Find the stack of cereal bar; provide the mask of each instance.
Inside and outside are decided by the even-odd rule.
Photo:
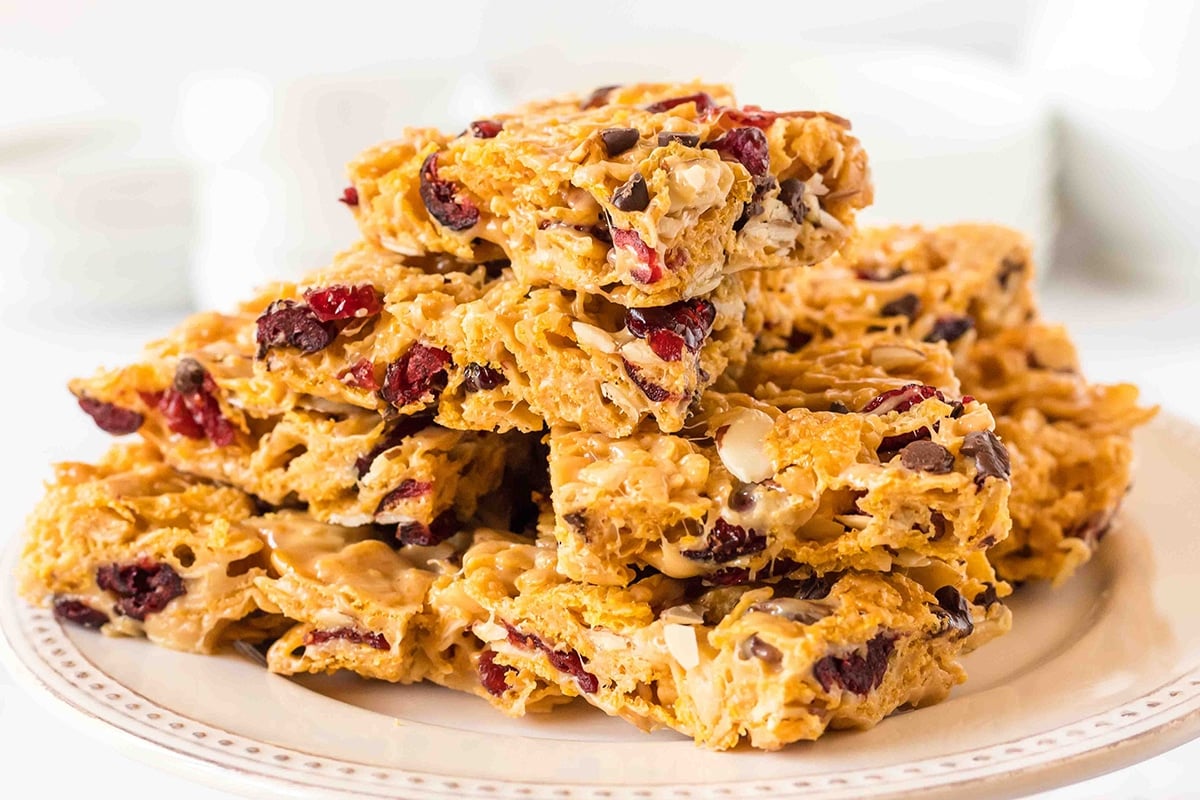
[[[646,729],[670,727],[710,748],[776,748],[838,728],[868,728],[899,708],[936,703],[966,677],[959,659],[1009,629],[1004,599],[1018,581],[1066,579],[1099,545],[1130,481],[1131,430],[1149,418],[1133,387],[1087,384],[1065,331],[1039,319],[1028,243],[1001,227],[857,229],[855,215],[873,199],[866,154],[843,117],[820,111],[775,112],[737,103],[727,87],[696,83],[611,86],[474,121],[459,135],[413,128],[357,157],[342,198],[363,234],[324,269],[266,287],[231,313],[201,312],[146,348],[143,360],[71,383],[81,409],[107,434],[137,436],[93,464],[63,463],[31,520],[20,574],[24,595],[68,623],[202,653],[253,645],[280,675],[345,671],[393,683],[428,681],[475,694],[513,716],[579,699]]]

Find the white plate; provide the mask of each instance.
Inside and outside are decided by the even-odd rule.
[[[30,609],[14,597],[12,573],[17,551],[11,546],[0,568],[0,652],[16,676],[59,711],[117,747],[221,788],[266,797],[607,798],[884,797],[920,790],[922,797],[1011,795],[1082,780],[1162,752],[1200,734],[1200,614],[1195,610],[1200,569],[1200,428],[1166,416],[1139,435],[1139,476],[1119,525],[1096,560],[1060,591],[1032,585],[1014,599],[1014,631],[968,658],[971,680],[940,705],[893,717],[866,733],[839,733],[776,753],[709,753],[669,731],[647,735],[578,703],[548,716],[507,720],[478,699],[432,687],[395,687],[346,677],[291,680],[269,674],[239,656],[199,657],[59,626],[48,611]]]

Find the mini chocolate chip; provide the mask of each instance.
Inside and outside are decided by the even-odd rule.
[[[812,342],[814,337],[812,333],[799,329],[795,329],[788,335],[788,351],[793,353],[798,351],[805,347]]]
[[[840,401],[834,401],[830,403],[829,410],[831,413],[840,414],[846,414],[850,413],[849,407],[844,403]]]
[[[468,393],[493,390],[506,383],[506,378],[502,372],[491,367],[473,362],[464,367],[463,389]]]
[[[748,510],[753,507],[756,501],[755,492],[755,486],[750,484],[740,486],[731,493],[728,502],[729,508],[734,511],[743,512]]]
[[[600,107],[607,104],[608,98],[612,91],[620,87],[620,85],[606,85],[597,88],[580,102],[580,108],[584,110]]]
[[[942,341],[950,343],[955,342],[974,327],[974,321],[969,317],[944,317],[937,320],[929,334],[924,338],[925,342],[932,343]]]
[[[900,452],[902,465],[911,470],[929,472],[935,474],[946,474],[953,470],[954,456],[943,446],[928,440],[919,440],[906,445]]]
[[[973,603],[980,606],[985,608],[989,608],[998,601],[996,588],[994,584],[988,583],[985,589],[976,594]]]
[[[805,184],[797,178],[790,178],[781,182],[778,198],[790,211],[794,220],[802,223],[807,213],[807,208],[803,199]]]
[[[668,145],[672,142],[677,142],[686,147],[694,147],[698,145],[700,138],[698,134],[690,134],[664,131],[659,133],[657,141],[659,147],[664,147]]]
[[[610,158],[618,156],[635,146],[639,140],[640,136],[639,131],[634,128],[611,128],[600,131],[600,136],[606,155]]]
[[[630,179],[616,189],[611,198],[614,206],[622,211],[631,212],[642,211],[646,209],[650,201],[648,190],[643,176],[639,173],[635,173]]]
[[[997,276],[998,281],[1004,291],[1008,289],[1012,275],[1019,272],[1023,272],[1026,268],[1026,262],[1022,259],[1009,256],[1003,259],[1001,263],[1001,268]]]
[[[975,479],[976,484],[981,487],[989,476],[1007,481],[1011,475],[1011,466],[1008,453],[1004,445],[993,432],[985,430],[968,433],[960,450],[961,453],[974,458],[977,472]]]
[[[572,512],[564,515],[563,520],[576,532],[581,533],[585,531],[587,526],[587,520],[585,515],[581,512]]]
[[[915,318],[920,311],[921,305],[920,300],[917,295],[911,293],[907,293],[885,304],[881,310],[881,314],[886,317],[899,316],[907,317],[910,321]]]
[[[768,664],[774,665],[782,662],[783,654],[778,648],[761,639],[755,634],[743,642],[739,649],[742,658],[747,659],[754,657]]]
[[[174,377],[173,386],[176,391],[184,395],[190,395],[200,390],[207,374],[205,369],[199,362],[192,358],[185,357],[178,362]]]

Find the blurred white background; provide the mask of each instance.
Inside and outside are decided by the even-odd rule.
[[[1197,418],[1192,398],[1200,388],[1200,113],[1200,11],[1184,0],[954,2],[917,0],[817,4],[793,2],[490,2],[419,3],[209,2],[203,4],[0,0],[0,326],[10,378],[0,416],[23,423],[8,433],[2,542],[16,530],[52,460],[95,456],[105,443],[81,421],[62,385],[67,377],[130,358],[141,341],[162,332],[189,307],[228,306],[263,279],[318,267],[355,238],[354,225],[338,203],[345,161],[409,123],[456,127],[521,99],[627,80],[701,77],[736,83],[741,101],[779,108],[823,107],[850,117],[872,156],[879,190],[872,221],[996,220],[1023,228],[1039,242],[1048,313],[1071,324],[1096,379],[1137,379],[1150,400]],[[107,798],[120,785],[179,800],[221,796],[131,763],[50,720],[0,672],[0,741],[11,786],[53,769],[62,790]],[[1198,744],[1053,797],[1184,796],[1193,790]]]

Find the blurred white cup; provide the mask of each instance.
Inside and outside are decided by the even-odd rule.
[[[138,129],[128,123],[99,119],[73,119],[12,128],[0,134],[0,303],[10,312],[38,316],[41,310],[144,310],[185,307],[189,298],[187,275],[191,234],[193,181],[189,168],[179,161],[138,159],[130,154]]]
[[[274,83],[264,76],[240,70],[194,74],[182,88],[176,131],[180,148],[195,160],[200,169],[199,236],[191,283],[201,307],[228,308],[269,280],[292,277],[329,263],[332,256],[359,238],[352,216],[338,201],[347,182],[344,165],[365,148],[397,135],[406,125],[460,126],[505,104],[486,79],[459,66],[427,63],[402,76],[366,72]]]

